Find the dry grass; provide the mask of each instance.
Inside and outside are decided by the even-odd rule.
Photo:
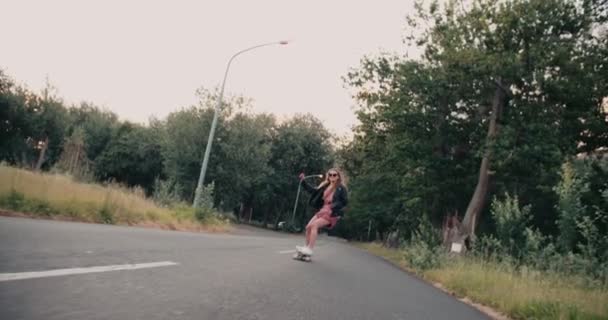
[[[57,219],[77,220],[77,221],[153,227],[174,230],[192,230],[221,231],[228,228],[227,222],[212,217],[202,225],[195,218],[193,210],[187,207],[173,209],[157,207],[153,201],[146,198],[143,192],[138,189],[130,189],[115,185],[106,186],[76,182],[68,176],[57,174],[37,173],[21,169],[0,165],[0,208],[20,211],[33,215]]]
[[[406,260],[404,255],[401,251],[385,247],[378,243],[355,243],[356,246],[365,250],[377,256],[379,256],[397,265],[403,269],[415,273],[416,271],[409,267]]]
[[[515,271],[506,266],[467,259],[464,259],[437,269],[426,271],[423,275],[430,280],[439,282],[460,295],[469,297],[473,300],[489,305],[505,312],[516,318],[526,319],[531,317],[549,319],[608,319],[608,290],[596,288],[588,288],[578,285],[579,281],[568,277],[536,272]]]
[[[430,281],[438,283],[444,288],[460,297],[466,297],[475,302],[483,304],[508,315],[515,319],[608,319],[608,290],[604,288],[591,288],[580,285],[580,281],[575,278],[532,271],[517,271],[506,265],[467,258],[456,259],[439,268],[423,271],[411,269],[408,265],[403,251],[384,248],[379,244],[359,244],[358,246],[372,253],[385,258],[407,270],[415,272]]]

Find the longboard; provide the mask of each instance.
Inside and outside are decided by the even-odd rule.
[[[295,251],[297,252],[293,255],[293,259],[302,261],[311,262],[311,256],[309,255],[304,254],[298,251]]]

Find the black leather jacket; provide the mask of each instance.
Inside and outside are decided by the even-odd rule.
[[[331,207],[332,212],[332,216],[338,216],[342,217],[344,214],[344,210],[348,204],[348,200],[347,189],[343,185],[339,185],[336,189],[333,195]],[[311,195],[309,202],[310,205],[317,210],[322,208],[324,203],[323,196],[325,190],[327,189],[328,185],[318,188],[312,186],[307,182],[303,180],[301,183],[306,191],[308,191]]]

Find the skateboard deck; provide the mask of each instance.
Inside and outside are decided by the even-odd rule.
[[[293,259],[303,261],[309,262],[311,261],[311,257],[310,255],[306,255],[302,253],[298,252],[297,252],[293,255]]]
[[[311,256],[307,254],[303,253],[296,247],[296,251],[293,256],[293,259],[303,261],[310,262],[311,260]]]

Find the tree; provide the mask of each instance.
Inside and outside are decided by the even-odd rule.
[[[191,202],[193,198],[201,168],[201,164],[213,115],[216,98],[216,93],[203,89],[198,89],[199,102],[198,106],[191,106],[169,114],[165,120],[154,124],[161,133],[161,152],[164,160],[163,171],[165,176],[181,186],[182,192],[181,198]],[[218,181],[218,167],[222,162],[221,153],[217,147],[218,143],[226,139],[226,121],[232,114],[234,110],[244,109],[250,102],[242,97],[229,97],[224,99],[223,108],[220,112],[215,137],[214,148],[210,155],[208,168],[207,181]],[[221,193],[216,192],[216,197]]]
[[[221,159],[214,168],[217,193],[222,194],[223,209],[229,210],[238,206],[251,207],[262,181],[271,171],[269,160],[271,155],[272,135],[275,125],[274,117],[266,114],[254,115],[243,113],[238,113],[233,117],[225,122],[225,137],[218,143],[216,151]]]
[[[43,165],[48,161],[48,168],[58,159],[61,152],[63,142],[65,127],[67,123],[67,111],[62,102],[55,94],[56,89],[47,82],[45,89],[43,89],[41,97],[31,100],[30,110],[32,111],[30,119],[31,123],[32,133],[29,138],[31,142],[32,147],[39,152],[34,167],[35,170],[40,171]]]
[[[161,147],[157,139],[154,135],[154,131],[149,128],[127,123],[123,123],[114,133],[114,135],[102,153],[97,157],[95,165],[95,174],[98,179],[103,181],[111,179],[132,186],[140,186],[146,190],[149,195],[153,190],[155,179],[161,175],[163,162],[161,152]]]
[[[91,179],[91,163],[88,158],[86,153],[85,136],[83,128],[76,128],[71,136],[67,137],[63,145],[63,150],[57,163],[56,168],[80,179]]]
[[[57,160],[61,150],[67,118],[66,111],[62,101],[55,96],[53,87],[48,83],[41,96],[21,87],[15,86],[11,79],[0,71],[0,144],[1,148],[0,157],[12,164],[33,168],[39,170],[43,167],[48,168]]]
[[[14,165],[20,164],[25,157],[25,154],[29,149],[26,142],[30,130],[28,126],[27,114],[25,106],[26,101],[32,95],[20,87],[16,87],[12,79],[0,69],[0,159]]]
[[[272,169],[271,174],[262,182],[263,194],[260,200],[265,199],[260,203],[263,214],[262,219],[264,226],[271,220],[275,226],[292,211],[298,184],[297,175],[301,172],[313,174],[324,173],[334,161],[334,155],[331,144],[333,138],[320,121],[308,113],[307,115],[297,115],[281,124],[273,131],[271,153],[269,164]],[[307,217],[303,214],[298,217],[301,222]],[[301,197],[304,204],[306,197]]]
[[[84,143],[86,147],[86,153],[89,160],[94,162],[107,146],[114,132],[119,127],[119,121],[117,115],[109,111],[101,109],[91,103],[82,102],[79,106],[73,107],[69,109],[70,125],[68,129],[68,135],[72,134],[79,129],[83,130],[84,138]]]
[[[402,210],[420,215],[427,211],[436,224],[446,214],[466,211],[458,242],[473,234],[483,211],[487,211],[488,194],[496,192],[514,194],[526,205],[531,204],[536,225],[550,231],[549,223],[555,215],[555,197],[550,188],[558,182],[558,169],[565,156],[596,149],[607,144],[605,112],[601,111],[601,103],[608,94],[606,65],[607,57],[607,38],[593,33],[595,24],[606,22],[606,12],[597,1],[576,2],[557,0],[515,0],[498,2],[479,0],[464,8],[458,1],[449,1],[442,7],[433,1],[427,7],[417,4],[418,13],[408,19],[412,34],[406,39],[424,50],[420,60],[389,56],[363,59],[360,68],[349,73],[347,83],[356,90],[356,97],[362,103],[357,114],[361,122],[355,141],[363,152],[362,159],[376,163],[359,172],[367,175],[379,168],[388,168],[401,177],[400,187]],[[405,199],[420,199],[414,202],[418,213],[407,208],[413,204]]]

